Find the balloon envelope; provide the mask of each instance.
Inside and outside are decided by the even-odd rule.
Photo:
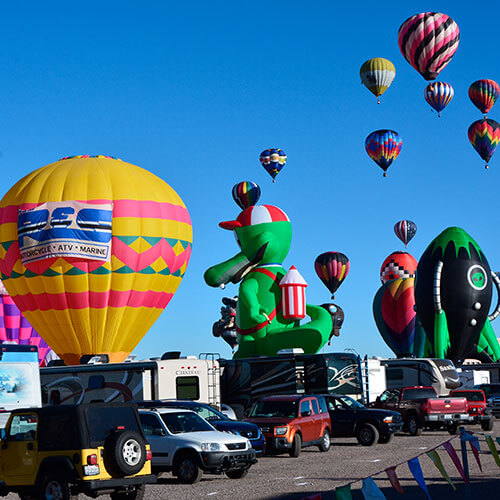
[[[460,36],[458,25],[448,15],[434,12],[427,12],[414,15],[406,20],[399,29],[398,36],[398,43],[402,54],[409,63],[415,69],[427,80],[434,80],[440,72],[450,61],[458,47]]]
[[[470,142],[484,161],[488,163],[496,149],[500,140],[500,125],[495,120],[489,119],[482,119],[471,124],[468,130],[468,137]],[[488,166],[486,163],[486,169]]]
[[[402,139],[397,132],[390,130],[384,129],[372,132],[365,140],[365,149],[370,157],[384,172],[384,176],[386,175],[386,171],[399,154],[402,147]]]
[[[417,230],[417,226],[413,221],[407,220],[401,220],[396,223],[394,227],[394,231],[396,235],[406,246],[411,239],[415,236]]]
[[[472,102],[482,113],[487,114],[491,109],[495,103],[500,93],[500,87],[496,81],[488,79],[481,79],[471,84],[468,93]]]
[[[384,261],[381,267],[380,273],[380,277],[382,284],[394,279],[415,277],[418,261],[410,254],[407,252],[397,251],[390,254]]]
[[[182,200],[168,184],[148,171],[114,158],[101,156],[77,156],[67,158],[41,168],[27,175],[9,190],[0,203],[0,267],[6,289],[29,321],[56,352],[69,364],[76,364],[83,354],[108,354],[111,361],[124,361],[170,301],[184,275],[191,254],[192,228],[188,212]]]
[[[325,252],[317,257],[315,261],[315,270],[318,276],[332,294],[332,299],[334,293],[340,286],[348,275],[350,268],[350,262],[346,255],[339,252]]]
[[[261,194],[261,190],[259,186],[255,183],[250,181],[242,181],[233,186],[232,191],[232,195],[234,200],[243,210],[247,208],[256,204],[260,198]]]
[[[438,116],[440,116],[440,113],[451,101],[453,99],[454,93],[453,87],[449,84],[444,82],[433,82],[426,86],[424,93],[424,97],[428,104],[438,112]]]
[[[367,88],[371,92],[377,97],[381,96],[391,85],[395,77],[396,71],[392,62],[384,58],[372,58],[363,64],[360,69],[360,75],[362,82]]]
[[[260,157],[260,161],[262,165],[272,178],[274,183],[276,175],[281,171],[286,162],[287,157],[284,151],[280,149],[266,149],[261,153]]]

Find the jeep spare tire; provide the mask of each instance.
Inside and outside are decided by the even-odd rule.
[[[141,471],[146,460],[146,449],[145,442],[141,435],[134,431],[118,431],[112,433],[106,440],[104,444],[104,451],[103,456],[104,460],[104,464],[109,474],[114,477],[134,475]]]

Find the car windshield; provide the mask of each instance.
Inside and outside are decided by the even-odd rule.
[[[346,396],[342,396],[337,399],[339,399],[347,406],[351,408],[364,408],[364,405],[355,400],[350,397]]]
[[[437,398],[437,394],[434,389],[430,388],[426,389],[426,388],[417,388],[413,389],[404,389],[403,394],[402,400],[413,400],[418,399]]]
[[[199,415],[206,420],[210,422],[224,421],[229,420],[225,415],[212,408],[207,405],[189,405],[189,409],[195,412]]]
[[[178,413],[163,413],[161,416],[166,426],[170,433],[175,434],[194,432],[214,431],[213,427],[197,414],[192,412],[180,412]]]
[[[284,418],[293,418],[297,417],[298,413],[297,401],[259,401],[254,407],[251,413],[250,417],[262,417],[269,418],[273,417]]]

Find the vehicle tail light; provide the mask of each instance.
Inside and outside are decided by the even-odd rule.
[[[87,464],[90,465],[97,465],[98,461],[96,453],[91,455],[87,456]]]
[[[125,428],[125,426],[118,426],[114,429],[119,430],[124,430]]]
[[[151,461],[152,459],[152,452],[149,448],[149,450],[146,450],[146,461]]]
[[[425,402],[424,401],[423,408],[424,413],[427,413],[428,411],[428,404],[429,403]]]

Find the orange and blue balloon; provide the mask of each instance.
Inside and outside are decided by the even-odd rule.
[[[387,175],[386,171],[392,163],[398,156],[401,150],[403,141],[397,132],[390,130],[384,129],[372,132],[365,140],[365,149],[370,157],[384,172],[384,177],[388,176]]]
[[[269,174],[273,179],[273,182],[276,182],[275,178],[282,169],[286,163],[287,157],[284,151],[280,149],[266,149],[261,153],[260,157],[260,161],[262,165]]]
[[[500,87],[496,81],[488,79],[481,79],[471,84],[469,88],[469,96],[473,104],[486,116],[495,103],[500,93]]]
[[[468,128],[468,136],[469,140],[480,156],[486,163],[485,168],[489,167],[488,162],[489,162],[497,147],[500,140],[500,124],[491,119],[483,119],[475,122]]]
[[[454,93],[453,87],[449,84],[444,82],[431,82],[424,90],[424,97],[428,104],[438,112],[438,117],[441,117],[441,112],[451,101],[453,99]]]
[[[256,204],[260,198],[261,194],[261,190],[259,186],[255,183],[251,181],[242,181],[233,186],[232,191],[232,195],[234,200],[242,210],[247,208]]]

